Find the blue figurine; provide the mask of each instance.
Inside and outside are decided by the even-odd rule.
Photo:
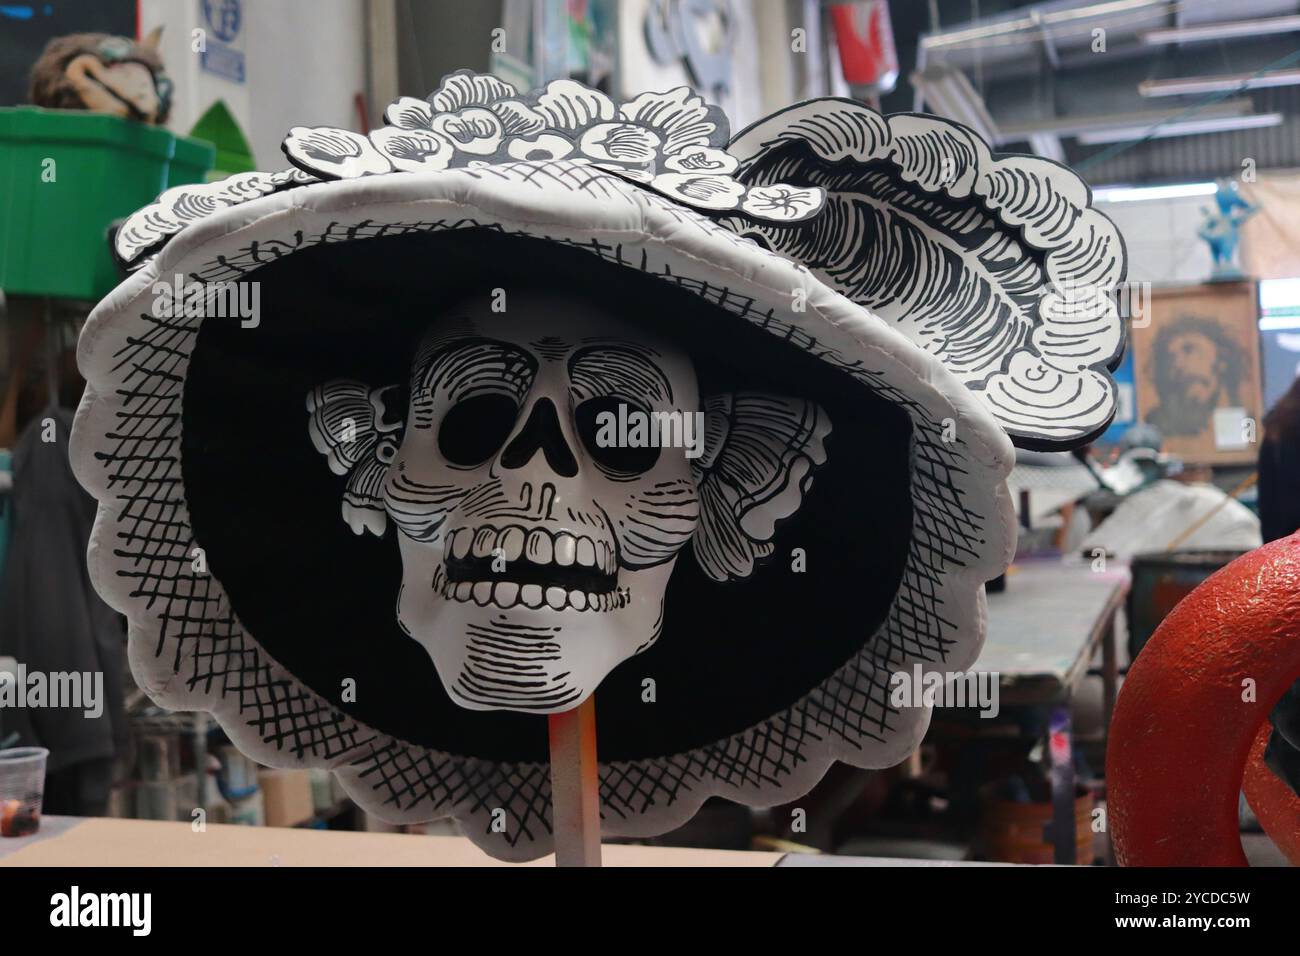
[[[1218,180],[1215,198],[1218,211],[1213,213],[1208,207],[1201,208],[1205,219],[1197,234],[1209,244],[1213,265],[1212,279],[1231,279],[1240,278],[1242,274],[1234,260],[1239,241],[1239,226],[1258,210],[1239,194],[1236,182],[1231,180]]]

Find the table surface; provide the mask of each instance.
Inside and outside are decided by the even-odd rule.
[[[0,867],[53,866],[82,868],[100,866],[512,866],[491,858],[463,837],[242,826],[211,824],[202,832],[195,832],[190,823],[127,819],[56,817],[43,818],[41,830],[29,837],[0,839]],[[617,845],[603,846],[603,864],[609,866],[773,867],[784,858],[780,853]],[[529,865],[554,866],[553,855]]]
[[[196,866],[207,867],[230,866],[411,866],[499,867],[516,865],[492,859],[463,837],[220,825],[209,825],[204,832],[195,832],[189,823],[143,820],[46,816],[39,832],[28,837],[0,839],[0,867],[17,867]],[[814,855],[608,844],[602,847],[602,865],[617,867],[733,867],[766,868],[781,866],[943,867],[985,865],[953,861]],[[553,855],[525,865],[554,866]]]
[[[988,627],[985,645],[975,666],[978,670],[999,672],[1003,686],[1031,685],[1046,698],[1074,688],[1087,671],[1094,649],[1111,625],[1128,589],[1128,569],[1114,566],[1105,571],[1094,571],[1088,562],[1066,563],[1051,558],[1018,563],[1009,570],[1005,591],[988,594]]]

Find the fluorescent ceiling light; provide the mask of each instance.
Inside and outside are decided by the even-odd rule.
[[[1281,309],[1294,309],[1300,306],[1300,278],[1287,278],[1285,279],[1261,280],[1259,284],[1260,307],[1265,312]]]
[[[1235,21],[1224,21],[1150,30],[1141,34],[1141,42],[1152,45],[1257,36],[1296,31],[1300,31],[1300,14],[1274,17]]]
[[[1094,189],[1092,194],[1094,202],[1121,202],[1144,201],[1212,195],[1218,190],[1215,182],[1201,182],[1143,187],[1129,187],[1119,186]]]
[[[1074,137],[1090,132],[1140,128],[1144,130],[1172,120],[1178,114],[1172,113],[1168,107],[1163,108],[1094,115],[1070,114],[1024,123],[999,125],[1003,142],[1025,140],[1037,134]],[[1254,105],[1249,97],[1227,99],[1198,108],[1194,118],[1201,120],[1254,115]]]
[[[950,47],[991,45],[986,41],[1013,40],[1036,42],[1040,39],[1042,31],[1095,19],[1121,16],[1134,12],[1148,11],[1148,19],[1164,15],[1167,0],[1111,0],[1064,10],[1045,10],[1033,8],[1029,16],[1010,16],[971,27],[965,27],[923,35],[920,43],[925,50],[939,50]]]
[[[1148,126],[1118,127],[1113,129],[1082,132],[1076,137],[1080,143],[1087,145],[1109,144],[1149,138],[1153,139],[1206,133],[1232,131],[1276,126],[1284,122],[1281,113],[1265,113],[1238,117],[1204,118],[1172,121],[1159,126]]]
[[[1138,83],[1138,91],[1142,96],[1151,97],[1198,94],[1295,85],[1300,84],[1300,69],[1283,69],[1253,74],[1248,73],[1148,80]]]
[[[1300,278],[1286,278],[1259,281],[1259,301],[1262,314],[1258,323],[1259,329],[1263,331],[1290,330],[1300,328]]]

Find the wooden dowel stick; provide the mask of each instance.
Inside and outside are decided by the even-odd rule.
[[[599,801],[594,693],[576,709],[548,716],[553,832],[557,866],[601,866]]]
[[[1196,520],[1176,536],[1165,548],[1166,552],[1172,551],[1186,541],[1198,530],[1208,522],[1231,501],[1258,481],[1258,473],[1251,473],[1230,491],[1227,493],[1226,497],[1207,513]]]

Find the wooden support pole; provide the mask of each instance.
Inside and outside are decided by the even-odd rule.
[[[594,693],[575,709],[548,716],[553,832],[557,866],[601,866],[599,798]]]

